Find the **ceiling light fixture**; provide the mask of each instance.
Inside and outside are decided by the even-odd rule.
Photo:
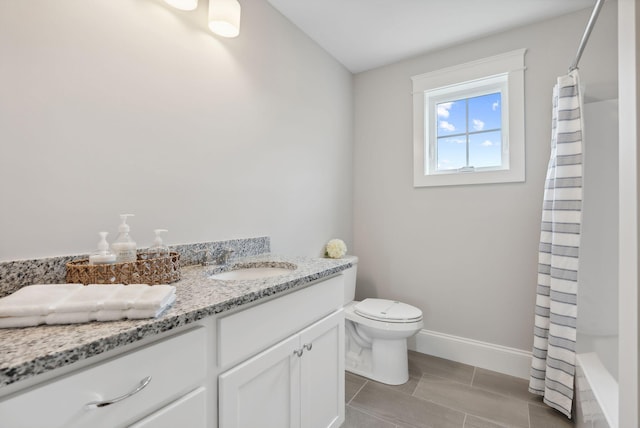
[[[197,8],[198,0],[164,0],[166,3],[175,8],[180,10],[189,11],[195,10]]]
[[[241,6],[237,0],[209,0],[209,27],[214,33],[224,37],[231,38],[239,35],[240,26]]]

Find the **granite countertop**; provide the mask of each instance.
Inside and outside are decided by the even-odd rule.
[[[176,286],[176,302],[158,318],[132,321],[94,322],[86,324],[58,325],[11,329],[0,329],[0,389],[6,386],[140,340],[199,320],[273,295],[304,286],[316,280],[334,275],[352,266],[348,259],[289,257],[264,254],[231,261],[228,268],[192,266],[182,268],[182,280],[172,284]],[[240,263],[250,263],[262,266],[276,266],[291,263],[298,267],[289,274],[257,280],[229,281],[214,280],[207,277],[210,273],[227,270]]]

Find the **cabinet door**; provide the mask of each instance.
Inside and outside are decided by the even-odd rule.
[[[140,421],[130,426],[130,428],[173,428],[183,426],[191,428],[207,428],[206,413],[206,392],[205,388],[201,387],[188,394],[154,413]]]
[[[299,337],[295,335],[231,369],[219,376],[219,428],[254,428],[259,427],[300,428],[300,358],[293,353],[299,348]]]
[[[344,388],[344,360],[345,356],[344,343],[344,315],[342,309],[300,332],[301,345],[304,350],[301,360],[301,428],[318,428],[339,427],[344,420]]]

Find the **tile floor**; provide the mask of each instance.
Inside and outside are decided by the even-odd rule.
[[[410,379],[406,384],[397,386],[384,385],[350,373],[346,373],[346,420],[341,428],[491,428],[508,427],[531,428],[560,428],[573,427],[572,422],[558,412],[544,405],[540,398],[527,391],[528,381],[475,367],[410,351],[409,356]]]

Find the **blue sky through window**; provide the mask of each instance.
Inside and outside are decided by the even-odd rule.
[[[453,170],[468,166],[479,167],[487,167],[502,166],[501,131],[502,105],[500,92],[442,103],[437,104],[437,170]]]

